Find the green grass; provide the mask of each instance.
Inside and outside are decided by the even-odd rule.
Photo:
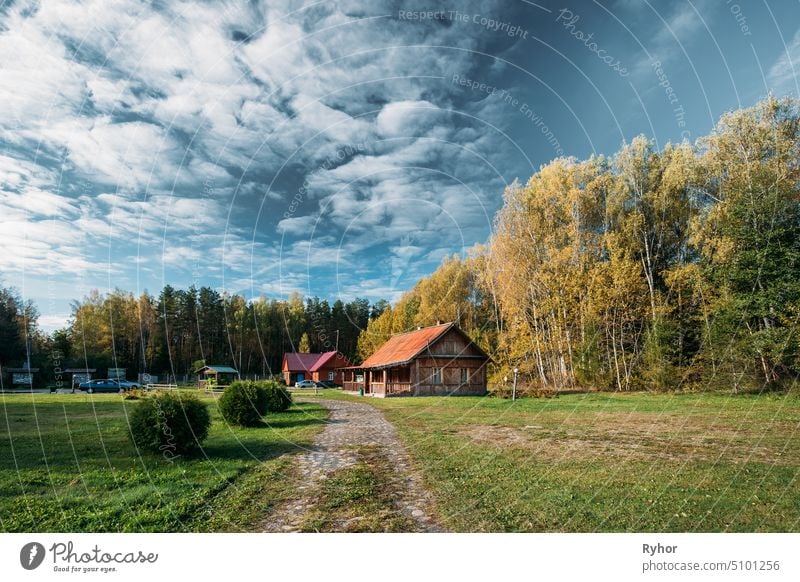
[[[555,531],[578,532],[609,531],[735,531],[739,532],[796,531],[800,528],[800,401],[796,395],[729,396],[717,394],[654,395],[642,393],[572,395],[549,399],[509,400],[473,397],[380,399],[354,397],[328,390],[320,397],[352,399],[378,407],[391,420],[435,495],[446,526],[455,531]]]
[[[228,427],[218,414],[215,401],[208,397],[214,424],[199,454],[171,461],[153,453],[138,453],[129,440],[126,418],[139,401],[124,401],[117,395],[18,395],[0,395],[0,531],[100,531],[104,532],[245,531],[258,522],[270,508],[290,494],[292,469],[291,454],[310,444],[315,434],[322,429],[327,412],[315,404],[300,404],[281,414],[269,414],[264,427],[245,429]]]
[[[390,482],[393,469],[374,447],[364,447],[358,449],[358,461],[355,465],[338,470],[322,482],[316,504],[306,517],[301,529],[307,532],[401,532],[415,530],[415,524],[408,518],[402,515],[393,504]]]
[[[379,407],[392,422],[435,495],[444,525],[455,531],[792,531],[800,530],[800,400],[796,395],[728,396],[716,394],[659,395],[643,394],[591,394],[515,401],[474,397],[381,399],[351,397],[336,391],[322,391],[320,397],[349,399]],[[310,444],[327,414],[319,405],[301,403],[285,413],[268,416],[269,426],[250,429],[229,428],[221,421],[212,398],[213,428],[200,454],[171,462],[158,455],[138,454],[128,438],[126,416],[139,402],[122,400],[118,395],[0,395],[0,531],[249,531],[279,502],[293,497],[296,478],[291,454]],[[320,487],[318,502],[303,526],[308,531],[400,531],[409,527],[394,511],[382,485],[393,469],[365,448],[360,463],[336,473]]]

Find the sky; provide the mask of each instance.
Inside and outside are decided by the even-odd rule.
[[[660,146],[705,135],[724,112],[753,104],[768,94],[800,96],[800,1],[683,0],[415,2],[341,1],[202,2],[109,0],[32,2],[0,0],[0,281],[38,304],[41,328],[52,330],[68,322],[71,302],[95,289],[158,293],[163,286],[205,285],[246,296],[284,298],[294,291],[335,301],[362,297],[394,300],[451,254],[465,255],[489,238],[504,188],[516,179],[525,183],[542,165],[557,157],[610,154],[641,133]]]

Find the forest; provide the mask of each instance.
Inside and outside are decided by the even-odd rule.
[[[710,134],[694,143],[668,144],[659,150],[651,140],[638,136],[611,157],[595,156],[587,160],[560,158],[542,167],[526,184],[514,183],[507,188],[489,240],[465,258],[451,257],[369,325],[359,339],[359,353],[363,358],[392,333],[441,320],[456,320],[494,358],[496,383],[517,367],[525,382],[536,389],[662,390],[695,389],[758,391],[791,386],[797,377],[800,301],[800,117],[797,100],[768,98],[753,107],[725,114]]]
[[[278,371],[283,351],[340,351],[358,363],[392,334],[441,321],[456,321],[493,358],[490,373],[497,384],[517,367],[524,384],[534,389],[661,390],[692,389],[769,390],[792,385],[800,368],[797,319],[800,314],[800,114],[797,100],[768,98],[753,107],[724,114],[708,137],[658,148],[652,140],[638,136],[612,156],[594,156],[586,160],[559,158],[541,167],[524,185],[516,181],[506,188],[490,239],[465,257],[451,256],[392,305],[358,298],[348,303],[291,295],[287,300],[262,298],[250,301],[206,287],[181,290],[166,286],[157,297],[124,292],[96,293],[75,302],[69,326],[48,336],[36,330],[36,307],[21,300],[12,289],[0,289],[0,365],[19,363],[26,353],[25,337],[31,338],[33,359],[41,361],[55,351],[70,365],[188,374],[202,362],[233,365],[243,373],[266,375]]]
[[[286,300],[260,298],[249,302],[241,295],[221,293],[209,287],[176,289],[168,285],[155,297],[147,293],[137,297],[120,289],[103,295],[95,290],[82,300],[74,302],[68,326],[47,336],[38,329],[36,308],[30,302],[23,303],[13,289],[0,289],[0,343],[4,350],[0,355],[0,365],[22,365],[26,356],[25,336],[31,339],[31,366],[41,368],[40,381],[51,380],[54,359],[61,368],[80,367],[96,368],[102,375],[104,367],[125,368],[133,378],[140,371],[179,379],[193,372],[204,363],[233,366],[244,375],[265,377],[280,372],[283,353],[289,351],[339,351],[351,357],[355,356],[359,332],[388,305],[384,300],[373,303],[357,298],[347,303],[338,300],[331,304],[316,297],[305,299],[295,292]]]

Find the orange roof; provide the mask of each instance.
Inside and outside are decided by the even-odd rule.
[[[433,343],[453,326],[455,322],[451,322],[394,335],[358,367],[362,368],[377,367],[408,362]]]

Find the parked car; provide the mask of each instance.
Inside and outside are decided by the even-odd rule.
[[[128,390],[141,387],[137,383],[114,379],[97,379],[79,384],[80,389],[89,393],[112,392],[124,392]]]
[[[320,388],[337,389],[342,387],[338,384],[332,381],[320,381],[316,383]]]
[[[315,381],[306,379],[306,380],[299,381],[295,383],[295,388],[301,389],[310,388],[315,388],[317,387],[317,383]]]
[[[124,380],[118,380],[119,384],[127,390],[134,389],[139,389],[142,387],[140,383]]]

